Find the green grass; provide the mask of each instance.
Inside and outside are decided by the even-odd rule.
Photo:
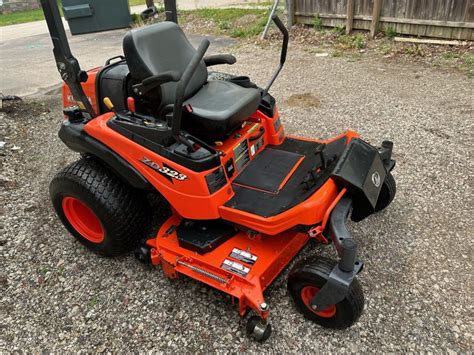
[[[201,8],[201,9],[185,11],[187,12],[191,12],[196,16],[204,18],[211,19],[215,21],[224,21],[233,22],[239,19],[244,16],[249,15],[265,15],[267,12],[267,10],[259,9],[235,8]]]
[[[37,9],[35,10],[30,10],[17,12],[9,14],[0,14],[0,26],[4,26],[30,22],[44,20],[44,16],[41,9]],[[141,5],[145,5],[145,0],[129,0],[130,6]],[[157,7],[161,4],[156,1],[155,4]]]
[[[211,20],[215,25],[215,32],[218,34],[228,35],[237,38],[247,38],[255,36],[259,34],[263,31],[267,20],[268,10],[262,9],[234,8],[204,8],[195,10],[182,11],[183,21],[188,21],[187,16],[194,18],[198,18],[206,20]],[[248,21],[244,21],[247,16]]]
[[[198,18],[212,21],[215,25],[215,33],[220,34],[227,35],[238,38],[248,38],[260,34],[263,30],[267,20],[268,9],[236,8],[203,8],[201,9],[184,11],[180,11],[181,22],[184,23],[190,18]],[[36,21],[44,19],[42,9],[26,11],[9,14],[0,15],[0,26]],[[145,0],[129,0],[130,6],[145,4]],[[134,15],[133,20],[137,26],[143,25],[143,22],[138,15]],[[155,2],[156,6],[160,6],[161,3]]]
[[[41,9],[32,10],[17,12],[9,14],[0,14],[0,26],[4,26],[23,23],[37,21],[44,19],[43,13]]]
[[[144,0],[129,0],[129,5],[131,6],[142,5],[146,5],[146,1]],[[155,6],[159,7],[160,3],[161,2],[155,1]]]

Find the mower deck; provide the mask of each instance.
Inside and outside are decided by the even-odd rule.
[[[161,227],[155,239],[148,240],[147,244],[151,249],[151,260],[153,265],[161,265],[166,276],[171,279],[177,278],[180,273],[203,282],[228,294],[239,301],[239,312],[242,317],[251,308],[265,320],[268,316],[268,310],[261,307],[264,302],[263,292],[302,248],[310,238],[308,234],[289,231],[282,233],[277,237],[262,235],[249,236],[246,232],[236,231],[235,235],[210,252],[202,255],[186,248],[181,247],[178,240],[177,231],[182,221],[176,216],[172,216]]]

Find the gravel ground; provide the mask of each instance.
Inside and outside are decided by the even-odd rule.
[[[389,209],[352,226],[366,267],[360,278],[366,297],[365,311],[359,322],[346,331],[329,331],[309,322],[297,313],[287,293],[283,274],[265,295],[272,309],[271,317],[274,333],[267,343],[258,344],[246,338],[244,324],[226,296],[185,277],[172,282],[165,279],[161,271],[141,265],[131,256],[114,259],[101,258],[88,252],[67,233],[53,213],[48,196],[48,184],[54,173],[78,156],[65,148],[56,135],[61,119],[60,98],[56,96],[37,98],[8,113],[0,113],[1,140],[7,143],[1,151],[1,185],[1,313],[0,352],[17,350],[44,351],[206,351],[336,352],[473,351],[472,209],[473,84],[463,74],[432,69],[418,64],[384,62],[379,60],[318,57],[292,45],[285,69],[272,90],[280,103],[282,119],[289,134],[326,138],[348,129],[359,131],[365,139],[375,144],[386,138],[394,141],[397,166],[394,173],[399,192]],[[277,58],[277,48],[258,49],[252,44],[234,49],[240,61],[228,71],[249,75],[263,85],[269,77]],[[317,247],[302,254],[319,253],[333,255],[331,248]]]

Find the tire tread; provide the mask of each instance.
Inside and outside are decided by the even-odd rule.
[[[57,173],[50,185],[50,192],[53,203],[57,193],[63,190],[66,185],[74,184],[83,193],[87,194],[96,200],[97,204],[107,215],[108,222],[113,225],[113,243],[107,247],[106,251],[93,250],[100,254],[111,256],[119,255],[130,250],[135,244],[137,240],[137,234],[146,228],[147,220],[146,202],[140,195],[140,191],[135,191],[123,182],[103,165],[102,163],[91,157],[85,157],[70,164]],[[59,208],[55,206],[56,210]]]
[[[380,193],[379,198],[376,205],[375,210],[377,212],[382,210],[389,206],[393,200],[396,194],[396,183],[394,178],[391,172],[387,172],[387,174],[383,183],[381,192]]]
[[[295,297],[300,297],[292,292],[293,285],[304,282],[308,275],[316,275],[327,280],[332,270],[337,263],[333,260],[322,257],[314,257],[301,260],[300,262],[296,264],[290,275],[288,282],[288,287],[298,309],[306,318],[315,321],[314,314],[305,306],[301,306],[295,299]],[[352,313],[351,317],[347,317],[341,322],[337,324],[322,324],[325,322],[317,322],[321,325],[335,329],[343,329],[348,327],[355,323],[362,313],[364,306],[364,297],[362,288],[358,280],[354,278],[349,288],[348,293],[342,302],[347,302]]]

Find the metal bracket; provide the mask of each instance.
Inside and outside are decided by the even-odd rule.
[[[344,299],[354,278],[361,270],[363,266],[363,262],[357,261],[352,272],[346,272],[342,270],[339,265],[336,265],[331,272],[327,282],[315,296],[311,299],[311,306],[313,310],[324,310],[330,306],[338,303]]]
[[[350,286],[355,276],[363,269],[363,263],[357,260],[357,245],[347,228],[346,222],[352,207],[352,198],[344,196],[335,207],[331,214],[329,222],[330,235],[334,245],[340,258],[339,262],[332,270],[325,285],[321,289],[311,300],[311,306],[313,310],[322,310],[343,300],[347,294]]]

